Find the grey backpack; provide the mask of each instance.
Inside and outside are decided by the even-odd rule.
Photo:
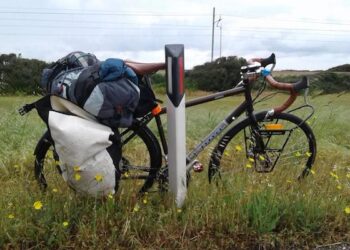
[[[60,74],[73,69],[82,68],[90,66],[95,64],[99,62],[95,55],[79,51],[75,51],[70,53],[64,57],[58,60],[49,67],[44,69],[42,72],[41,78],[40,85],[47,93],[51,93],[51,85],[53,80]]]
[[[133,115],[138,104],[140,96],[140,91],[138,85],[138,80],[136,74],[124,64],[123,60],[119,59],[108,59],[103,62],[99,62],[87,67],[79,67],[60,72],[49,84],[48,90],[52,94],[65,98],[75,103],[96,117],[102,123],[111,127],[130,127],[133,121]]]

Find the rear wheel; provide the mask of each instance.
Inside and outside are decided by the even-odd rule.
[[[282,180],[291,180],[294,178],[302,178],[308,174],[314,162],[316,154],[316,143],[315,138],[311,129],[303,120],[289,113],[276,114],[271,118],[265,120],[266,112],[262,112],[255,115],[258,122],[258,128],[254,130],[252,121],[247,118],[228,131],[221,139],[212,154],[209,167],[209,179],[210,181],[225,174],[232,175],[242,172],[250,172],[253,170],[260,173],[270,173],[277,176]]]
[[[125,185],[128,189],[139,189],[141,193],[149,190],[152,186],[157,177],[160,168],[162,163],[162,158],[161,149],[158,140],[149,128],[145,127],[133,127],[123,132],[122,133],[122,139],[123,143],[122,150],[122,159],[120,168],[121,172],[121,179],[127,181],[121,182],[121,185]]]
[[[126,130],[122,137],[123,146],[122,147],[122,158],[119,165],[115,167],[120,171],[122,180],[127,180],[127,183],[123,181],[120,185],[133,189],[137,188],[141,192],[145,192],[153,185],[162,162],[161,151],[157,138],[154,135],[147,127],[136,127]],[[59,158],[52,145],[49,134],[47,131],[38,142],[35,152],[35,176],[41,188],[46,189],[49,185],[53,188],[62,184],[62,179],[58,173],[60,173]]]

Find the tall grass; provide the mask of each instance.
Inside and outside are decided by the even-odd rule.
[[[122,185],[116,196],[108,197],[103,200],[78,196],[65,185],[57,174],[53,177],[46,192],[41,191],[34,179],[33,170],[33,150],[36,143],[45,127],[34,112],[26,117],[18,117],[16,110],[20,104],[36,99],[33,97],[0,97],[1,124],[0,137],[0,182],[1,186],[0,213],[0,245],[4,248],[115,248],[208,248],[212,249],[231,248],[312,248],[316,246],[338,242],[350,242],[350,215],[346,213],[346,208],[350,208],[350,125],[349,94],[340,96],[332,95],[317,97],[312,100],[316,108],[316,113],[310,122],[314,130],[318,144],[318,152],[313,174],[309,175],[304,181],[288,180],[267,174],[259,174],[250,169],[245,169],[236,174],[225,176],[217,185],[208,183],[206,172],[193,174],[185,206],[180,210],[175,207],[170,194],[162,195],[156,192],[138,198],[136,183]],[[223,100],[188,109],[187,116],[187,145],[189,149],[199,142],[232,107],[240,101],[240,98]],[[282,101],[286,96],[282,96],[261,104],[258,108],[265,109]],[[198,159],[207,166],[213,143]],[[40,201],[43,206],[38,210],[34,208],[35,201]]]

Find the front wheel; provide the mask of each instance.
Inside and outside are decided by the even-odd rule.
[[[288,181],[294,178],[300,179],[308,174],[314,162],[316,154],[316,141],[313,132],[306,122],[292,114],[286,113],[277,114],[270,118],[265,120],[266,112],[256,114],[258,126],[254,126],[252,121],[248,118],[242,121],[228,131],[220,140],[218,144],[213,151],[210,162],[208,175],[210,181],[225,174],[236,174],[240,172],[256,170],[255,171],[261,173],[270,173]]]

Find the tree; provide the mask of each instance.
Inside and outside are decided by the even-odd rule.
[[[187,72],[188,81],[193,84],[199,89],[209,91],[218,91],[225,90],[231,88],[235,84],[240,81],[240,68],[244,65],[246,65],[246,60],[235,56],[231,56],[229,57],[222,57],[217,59],[213,62],[208,62],[203,65],[195,66],[193,70]]]
[[[12,53],[10,54],[0,54],[0,93],[12,94],[16,93],[35,94],[40,92],[39,83],[41,75],[42,69],[48,66],[47,63],[39,60],[33,59],[25,59]]]

